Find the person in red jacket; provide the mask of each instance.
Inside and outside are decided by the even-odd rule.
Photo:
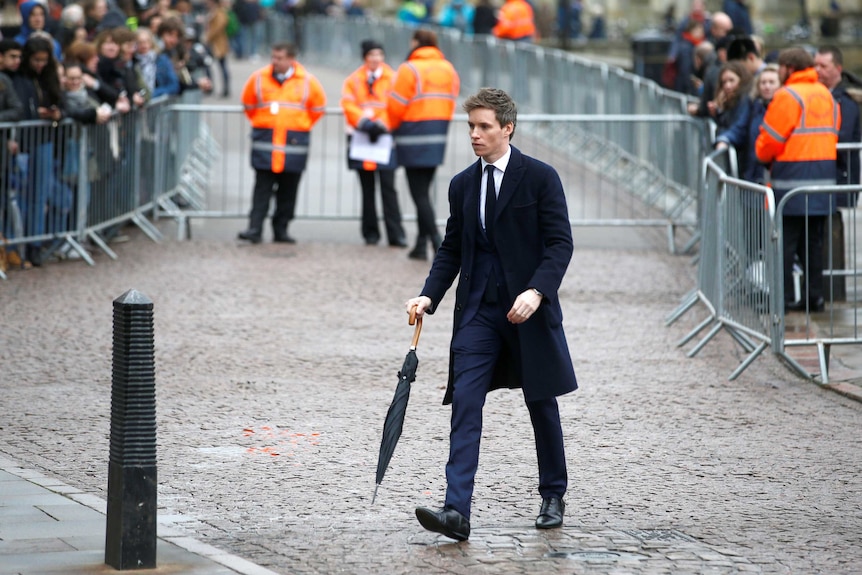
[[[341,104],[347,125],[348,139],[356,131],[367,133],[371,141],[375,143],[379,136],[389,131],[387,100],[394,81],[394,71],[384,60],[385,56],[383,46],[374,40],[365,40],[360,44],[364,63],[343,82]],[[380,183],[384,221],[389,245],[393,247],[407,247],[394,180],[394,171],[397,166],[397,159],[393,149],[388,163],[381,165],[373,161],[348,158],[348,167],[357,171],[361,185],[362,200],[361,232],[367,245],[376,245],[380,240],[375,193],[375,175]]]
[[[256,174],[248,229],[239,233],[239,239],[261,243],[263,222],[267,214],[273,192],[276,197],[276,210],[272,217],[272,225],[275,242],[295,243],[295,239],[287,234],[288,223],[293,219],[299,182],[306,165],[312,127],[324,114],[326,102],[325,93],[320,82],[296,60],[297,50],[293,44],[281,43],[273,46],[271,52],[271,64],[254,72],[247,81],[242,93],[242,102],[252,126],[252,147],[251,162]]]
[[[534,13],[532,7],[526,0],[507,0],[501,8],[497,16],[497,23],[492,32],[496,38],[518,41],[532,42],[536,33]]]
[[[765,114],[755,146],[756,155],[763,164],[771,164],[770,177],[777,204],[790,191],[801,186],[835,186],[838,135],[841,123],[840,110],[827,87],[819,83],[813,57],[802,48],[787,48],[779,54],[779,76],[784,86],[776,92]],[[830,194],[804,194],[792,197],[783,209],[784,290],[785,309],[823,311],[825,304],[823,294],[823,240],[825,219],[831,213]],[[795,254],[806,269],[806,293],[799,302],[794,302],[792,269]]]

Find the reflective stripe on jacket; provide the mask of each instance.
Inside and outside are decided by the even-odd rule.
[[[383,62],[381,75],[374,81],[373,86],[369,86],[368,80],[369,70],[364,64],[352,73],[345,79],[342,89],[341,106],[344,112],[348,135],[352,134],[362,119],[367,118],[381,121],[388,129],[390,126],[387,108],[388,97],[394,83],[395,71],[388,65]],[[379,165],[370,161],[349,160],[348,165],[350,169],[376,170]],[[397,166],[394,152],[390,164],[385,167],[393,169]]]
[[[522,40],[531,39],[535,36],[536,30],[533,10],[529,3],[524,0],[507,0],[500,9],[498,16],[498,21],[492,30],[493,35],[501,39],[518,40]]]
[[[252,127],[252,148],[251,161],[253,169],[277,172],[300,172],[304,170],[307,161],[311,129],[324,113],[326,102],[325,93],[319,81],[298,63],[294,63],[294,74],[281,84],[275,79],[271,64],[253,73],[243,89],[242,102]]]
[[[436,47],[420,47],[413,51],[407,61],[398,68],[393,89],[389,96],[387,109],[391,128],[396,142],[399,164],[406,167],[433,167],[443,163],[448,126],[453,116],[460,85],[460,78],[452,65]]]
[[[818,82],[817,75],[813,67],[792,74],[781,89],[777,91],[765,114],[755,146],[755,151],[759,161],[772,164],[770,181],[777,201],[787,192],[800,186],[835,185],[838,134],[841,122],[840,111],[828,89]],[[825,215],[830,213],[828,195],[796,196],[785,208],[785,215]]]

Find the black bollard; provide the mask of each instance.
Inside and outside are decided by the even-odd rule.
[[[118,570],[156,568],[156,535],[157,499],[155,380],[154,357],[153,301],[135,290],[129,290],[113,302],[113,355],[107,521],[105,563]]]

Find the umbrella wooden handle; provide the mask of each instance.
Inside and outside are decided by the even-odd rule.
[[[414,335],[411,344],[411,349],[415,349],[417,347],[419,338],[421,332],[422,324],[422,317],[416,315],[416,305],[409,311],[409,317],[408,321],[409,325],[415,325]]]

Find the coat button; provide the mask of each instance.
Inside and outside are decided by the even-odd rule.
[[[465,280],[469,280],[470,277],[469,274],[464,274],[464,278]]]
[[[462,307],[461,304],[456,304],[455,309],[455,311],[461,311]]]

